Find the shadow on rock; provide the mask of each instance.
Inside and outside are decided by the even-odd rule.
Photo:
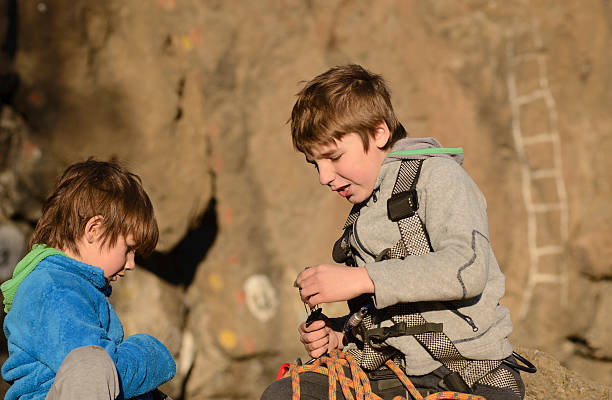
[[[137,258],[137,264],[148,270],[169,283],[189,287],[192,282],[198,266],[204,259],[215,241],[218,231],[218,227],[216,203],[216,199],[211,198],[205,211],[195,226],[188,230],[186,234],[178,244],[169,253],[154,252],[148,259]]]

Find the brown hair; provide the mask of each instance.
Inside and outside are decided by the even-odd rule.
[[[368,71],[359,65],[351,64],[342,66],[335,66],[306,83],[305,87],[297,94],[298,98],[293,108],[290,120],[294,148],[308,155],[311,145],[328,144],[348,133],[358,133],[367,152],[369,145],[369,138],[380,123],[384,121],[390,130],[390,138],[384,149],[388,149],[398,140],[408,135],[394,113],[389,92],[382,77]]]
[[[60,178],[53,192],[44,203],[42,213],[30,240],[29,247],[39,242],[58,249],[68,249],[79,255],[76,243],[84,233],[85,227],[90,218],[100,215],[104,220],[103,244],[115,245],[119,235],[125,236],[132,234],[136,243],[134,251],[144,256],[149,255],[156,246],[158,238],[158,228],[151,202],[143,188],[139,177],[114,163],[97,161],[90,158],[86,161],[73,164],[68,167]]]

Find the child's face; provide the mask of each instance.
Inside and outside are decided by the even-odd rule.
[[[371,195],[383,160],[388,151],[382,149],[386,144],[390,136],[387,128],[386,133],[377,131],[373,137],[369,137],[369,150],[365,151],[361,137],[355,133],[346,134],[340,139],[331,144],[317,145],[311,149],[312,159],[308,158],[309,162],[315,164],[319,175],[319,180],[322,185],[326,185],[353,204],[361,203]]]
[[[82,255],[82,261],[88,264],[101,268],[104,272],[104,276],[108,282],[115,281],[120,277],[124,276],[126,271],[135,268],[135,263],[134,259],[135,253],[133,247],[135,244],[133,237],[130,233],[127,237],[120,235],[117,239],[116,244],[110,247],[108,243],[102,243],[102,239],[97,239],[96,243],[90,251]]]

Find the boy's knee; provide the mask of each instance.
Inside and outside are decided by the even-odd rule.
[[[114,399],[119,395],[120,389],[116,368],[109,354],[100,346],[88,345],[72,350],[66,357],[58,370],[52,387],[46,399],[69,399],[86,398],[81,396],[94,399]]]
[[[93,345],[89,345],[74,349],[67,355],[59,369],[58,374],[63,370],[63,372],[75,372],[79,370],[83,370],[87,371],[87,375],[98,376],[111,375],[116,374],[116,369],[113,361],[108,353],[101,347]]]

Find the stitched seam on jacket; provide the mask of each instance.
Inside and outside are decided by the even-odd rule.
[[[477,257],[476,248],[475,249],[476,233],[480,234],[488,243],[488,238],[484,235],[476,230],[472,230],[472,242],[471,246],[474,254],[468,262],[459,268],[457,275],[458,280],[461,285],[463,293],[462,299],[465,299],[467,295],[467,290],[462,278],[461,275],[464,270],[474,264]]]

